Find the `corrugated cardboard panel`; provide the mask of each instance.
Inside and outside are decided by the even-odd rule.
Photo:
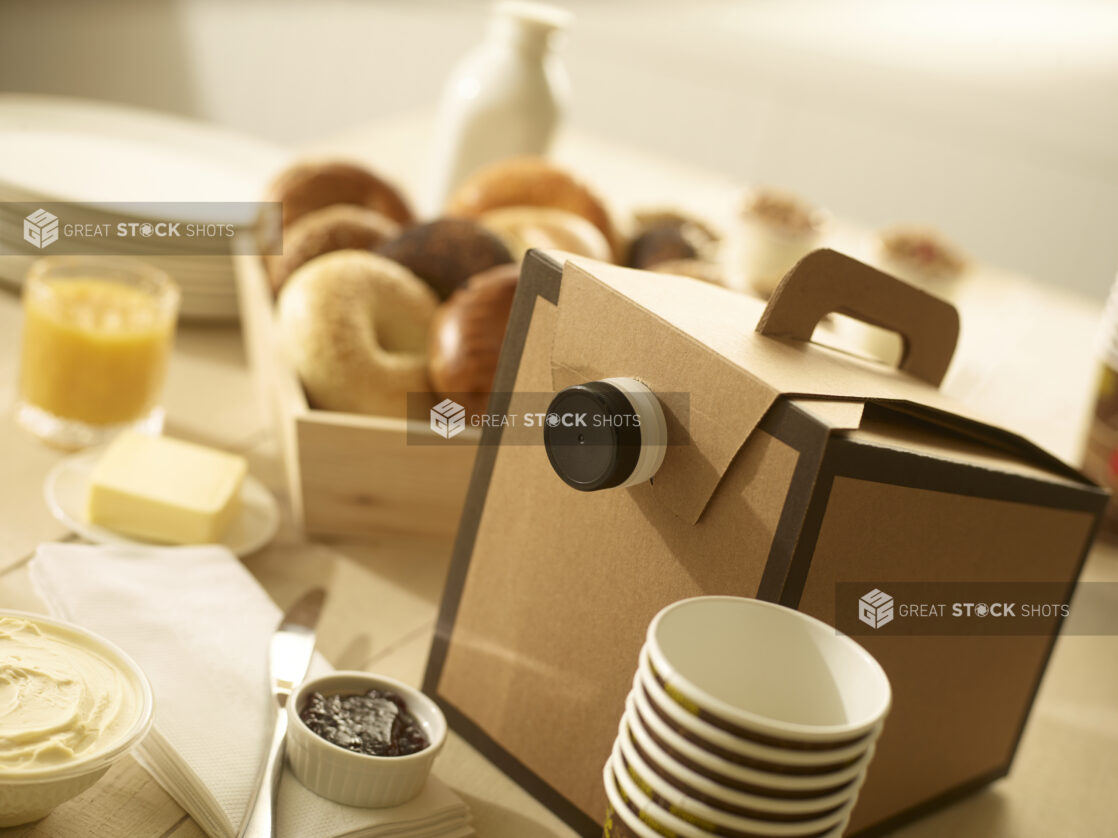
[[[889,582],[980,581],[998,582],[1067,580],[1070,591],[1096,518],[1091,511],[1062,509],[839,476],[834,478],[798,608],[834,625],[836,583],[859,581],[888,591]],[[866,634],[856,639],[882,663],[894,688],[893,707],[852,821],[852,831],[884,820],[915,805],[949,792],[965,782],[1006,772],[1053,640],[1050,636],[1004,637],[891,637]]]
[[[851,430],[858,429],[862,424],[865,403],[857,401],[844,401],[821,399],[799,398],[794,402],[813,416],[821,423],[832,430]]]
[[[728,465],[779,394],[775,388],[726,359],[713,354],[704,345],[651,312],[636,306],[614,289],[568,262],[560,289],[559,312],[551,358],[553,375],[542,387],[550,390],[598,379],[619,376],[636,377],[657,393],[687,393],[684,416],[667,411],[669,437],[672,441],[653,487],[654,496],[690,524],[696,522]]]
[[[864,409],[861,422],[841,434],[846,438],[868,445],[895,450],[911,452],[1004,473],[1009,473],[1071,487],[1080,486],[1081,480],[1055,473],[1000,447],[992,447],[942,424],[925,421],[916,416],[900,413],[889,407],[875,404],[861,405]]]
[[[679,598],[710,592],[755,595],[797,459],[796,451],[761,432],[754,443],[741,452],[712,501],[705,521],[689,526],[652,497],[650,485],[623,492],[581,493],[573,491],[554,476],[542,446],[505,446],[498,453],[438,687],[439,695],[521,763],[576,804],[588,818],[600,821],[606,807],[600,772],[586,769],[606,763],[648,621],[661,607]],[[517,391],[538,391],[551,386],[550,349],[557,312],[547,301],[537,299],[516,382]]]

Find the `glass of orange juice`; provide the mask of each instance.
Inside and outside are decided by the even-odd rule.
[[[166,273],[135,259],[65,256],[40,259],[32,265],[25,282],[23,296],[24,318],[17,417],[22,425],[50,444],[71,450],[99,443],[126,427],[159,433],[164,415],[159,403],[174,333],[180,297],[179,289]]]

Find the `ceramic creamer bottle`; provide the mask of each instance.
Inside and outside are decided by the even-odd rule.
[[[570,14],[560,8],[542,3],[521,2],[499,2],[493,5],[486,38],[465,56],[449,77],[438,112],[427,212],[436,215],[453,189],[468,175],[481,166],[509,156],[546,153],[560,118],[567,95],[568,83],[565,68],[553,48],[553,42],[570,21]]]

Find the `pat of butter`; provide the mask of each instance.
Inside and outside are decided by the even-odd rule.
[[[93,469],[87,504],[87,518],[92,523],[128,535],[148,540],[178,544],[199,544],[219,542],[240,509],[240,491],[247,469],[245,458],[171,438],[124,432],[113,441]]]

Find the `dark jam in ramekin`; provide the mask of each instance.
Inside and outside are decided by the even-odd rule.
[[[414,717],[409,713],[405,699],[397,693],[373,688],[362,694],[348,694],[326,695],[316,692],[309,695],[299,715],[308,728],[322,738],[338,746],[363,754],[378,756],[401,756],[415,753],[429,746],[429,742],[425,733]]]

